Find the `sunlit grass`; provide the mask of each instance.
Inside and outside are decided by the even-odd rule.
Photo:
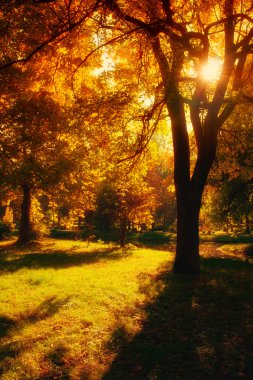
[[[169,251],[139,248],[130,245],[124,250],[112,244],[52,240],[48,239],[39,244],[33,244],[22,249],[6,243],[0,243],[0,273],[1,277],[0,308],[0,378],[4,380],[25,379],[42,380],[46,379],[97,380],[116,379],[123,380],[136,379],[205,380],[222,379],[227,380],[250,379],[253,372],[253,265],[251,259],[239,252],[249,253],[252,245],[223,245],[219,251],[211,242],[201,247],[202,255],[201,263],[202,271],[200,278],[174,275],[170,272],[173,256]]]
[[[165,262],[172,259],[172,254],[164,251],[157,251],[146,249],[136,249],[132,246],[124,250],[112,245],[106,245],[102,243],[92,243],[88,245],[80,242],[47,240],[40,244],[21,249],[2,243],[0,247],[0,272],[1,276],[0,311],[1,344],[0,349],[0,375],[3,380],[18,379],[78,379],[82,378],[99,379],[107,369],[114,358],[116,352],[110,348],[114,331],[122,329],[129,339],[140,331],[145,316],[144,305],[157,294],[155,288],[148,296],[140,285],[148,284]]]

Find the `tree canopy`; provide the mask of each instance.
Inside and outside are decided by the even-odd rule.
[[[1,3],[0,24],[2,44],[1,69],[36,61],[39,57],[41,64],[40,71],[47,68],[53,72],[55,89],[64,88],[65,98],[58,93],[60,101],[76,102],[80,105],[89,127],[95,125],[94,141],[100,128],[103,136],[98,138],[103,147],[110,142],[118,162],[131,158],[135,160],[148,146],[161,120],[167,120],[171,127],[174,156],[174,177],[177,205],[177,247],[174,271],[178,273],[199,273],[199,215],[203,192],[217,152],[217,143],[223,126],[238,106],[243,103],[252,104],[252,76],[253,28],[253,8],[251,0],[193,1],[133,1],[113,0],[23,1],[16,0]],[[190,149],[193,138],[196,150]],[[91,113],[93,103],[96,109]],[[51,59],[53,52],[56,58]]]

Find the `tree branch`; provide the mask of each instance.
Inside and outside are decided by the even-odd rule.
[[[229,101],[221,113],[218,117],[217,121],[217,125],[218,131],[224,123],[229,117],[232,113],[236,107],[237,103],[231,100],[232,101]]]
[[[116,1],[117,0],[105,0],[105,3],[111,11],[113,11],[120,19],[135,25],[152,34],[153,34],[153,29],[152,29],[150,24],[146,23],[143,21],[132,16],[128,15],[124,12],[121,9],[118,5]]]
[[[0,70],[3,69],[7,68],[19,63],[25,63],[29,61],[35,54],[42,50],[60,37],[66,35],[74,29],[82,24],[89,17],[96,11],[101,4],[101,0],[97,0],[93,6],[88,9],[86,13],[77,21],[73,23],[47,39],[40,44],[23,58],[16,59],[9,62],[0,66]]]
[[[224,24],[228,21],[229,18],[235,21],[238,19],[246,20],[250,22],[251,23],[253,23],[253,18],[245,14],[241,13],[237,13],[229,17],[225,17],[210,24],[205,27],[205,29],[204,29],[206,33],[209,33],[209,30],[216,26]]]
[[[233,11],[233,1],[229,0],[225,0],[225,7],[226,21],[224,26],[225,30],[225,42],[224,61],[220,78],[217,84],[217,86],[213,97],[212,106],[213,104],[212,111],[215,114],[212,116],[218,116],[219,111],[223,101],[227,88],[230,79],[233,71],[236,58],[234,40],[234,34]]]

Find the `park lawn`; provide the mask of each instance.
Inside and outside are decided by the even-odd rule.
[[[147,249],[136,249],[132,246],[124,250],[120,249],[113,245],[107,245],[100,243],[91,243],[88,247],[86,243],[71,241],[46,240],[42,243],[25,249],[17,249],[2,243],[0,254],[0,273],[1,277],[0,294],[0,379],[42,379],[85,378],[98,379],[116,355],[109,348],[114,330],[122,329],[131,337],[140,330],[143,318],[145,318],[144,305],[148,297],[140,288],[141,283],[148,282],[165,262],[172,259],[172,255],[165,252],[157,252]],[[155,293],[149,296],[155,297]]]
[[[120,379],[219,380],[251,379],[253,372],[253,264],[240,257],[223,258],[206,256],[202,258],[202,273],[200,278],[173,275],[170,271],[173,259],[173,253],[160,250],[137,248],[129,245],[124,251],[113,244],[93,243],[89,244],[72,241],[46,240],[22,250],[3,243],[0,247],[0,273],[1,277],[0,308],[0,378],[4,380],[15,379]]]

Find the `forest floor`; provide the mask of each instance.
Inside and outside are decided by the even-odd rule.
[[[201,245],[201,277],[174,276],[171,271],[174,255],[172,246],[158,249],[138,248],[132,245],[122,249],[113,244],[93,243],[49,239],[23,248],[18,248],[10,242],[0,242],[0,380],[29,379],[87,379],[92,380],[107,379],[222,380],[253,379],[253,264],[250,257],[252,246],[244,244],[236,245],[218,245],[207,243]]]

